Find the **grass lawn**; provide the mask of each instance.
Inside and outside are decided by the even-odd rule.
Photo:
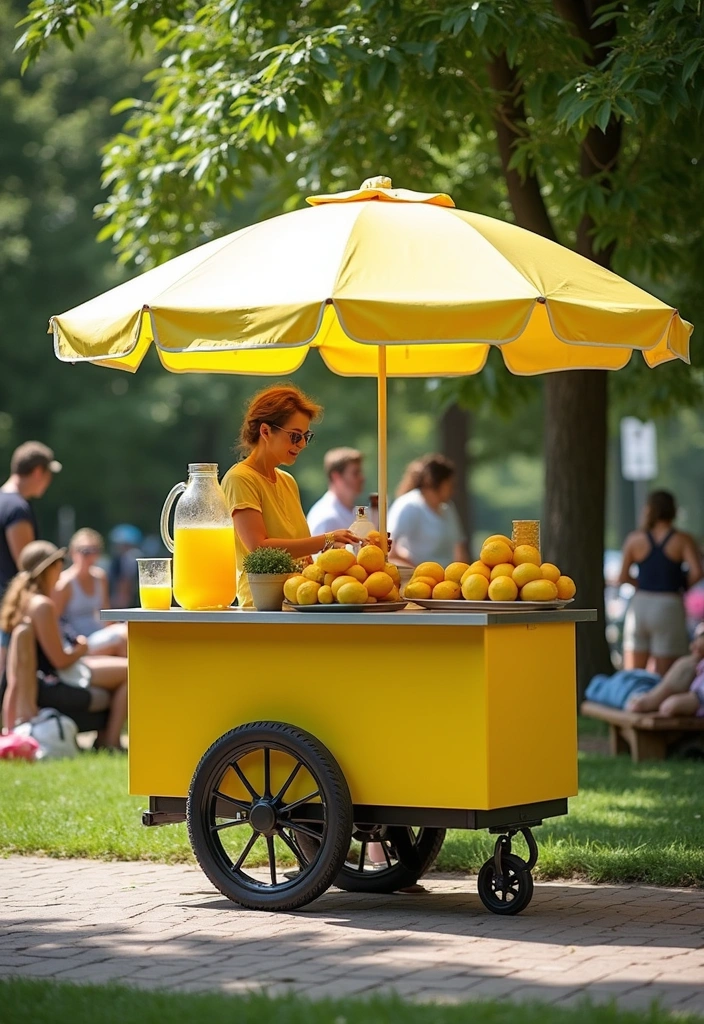
[[[465,1024],[513,1024],[518,1019],[524,1024],[674,1024],[700,1024],[704,1019],[697,1015],[673,1015],[654,1006],[648,1011],[630,1011],[618,1009],[613,1005],[594,1006],[587,1003],[580,1007],[560,1009],[537,1003],[521,1004],[520,1009],[505,1001],[485,1001],[458,1005],[412,1004],[390,997],[361,1000],[326,1000],[311,1002],[293,996],[273,999],[263,996],[238,997],[215,994],[171,994],[164,992],[145,992],[119,985],[87,986],[18,979],[0,982],[0,1003],[3,1007],[2,1024],[68,1024],[129,1024],[134,1021],[140,1024],[182,1024],[206,1021],[210,1024],[319,1024]]]
[[[570,815],[549,820],[536,831],[541,857],[535,870],[536,878],[549,879],[577,876],[592,882],[637,882],[668,885],[704,885],[704,762],[670,761],[634,765],[625,756],[614,759],[595,754],[581,754],[580,759],[580,796],[570,801]],[[34,764],[0,761],[0,856],[12,853],[124,860],[187,862],[192,859],[184,824],[145,829],[140,820],[146,799],[127,796],[127,759],[89,753],[72,760]],[[476,872],[492,850],[493,839],[485,832],[450,831],[437,864],[439,870]]]

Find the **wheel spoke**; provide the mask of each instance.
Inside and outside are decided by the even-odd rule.
[[[246,859],[257,840],[259,834],[253,831],[251,836],[237,861],[233,866],[233,871],[240,871]]]
[[[261,797],[256,792],[249,781],[246,777],[237,763],[238,762],[233,762],[231,766],[244,786],[250,794],[254,801],[258,801]]]
[[[270,748],[265,747],[263,751],[264,759],[264,797],[268,799],[271,797],[271,753]]]
[[[392,866],[390,851],[387,846],[386,842],[382,838],[381,844],[380,844],[386,860],[388,868],[391,868]]]
[[[266,840],[268,852],[269,865],[272,885],[277,885],[277,878],[275,853],[274,840],[272,836],[267,836]]]
[[[302,766],[302,762],[298,761],[285,782],[279,791],[273,799],[273,803],[277,804],[281,801],[300,770]]]
[[[249,823],[247,819],[232,819],[220,824],[210,826],[210,832],[218,832],[228,828],[240,826]]]
[[[310,802],[315,798],[320,796],[320,792],[317,788],[315,791],[300,799],[284,806],[282,809],[282,813],[288,813],[293,809]]]
[[[288,837],[282,827],[277,834],[294,855],[303,869],[304,869],[310,865],[305,856],[293,837]]]
[[[360,852],[357,869],[361,874],[364,870],[364,866],[367,847],[367,842],[361,841]]]
[[[321,833],[314,830],[305,825],[301,824],[299,821],[295,821],[286,821],[285,826],[295,831],[314,839],[316,842],[321,843],[322,839]]]
[[[213,795],[217,798],[233,805],[242,811],[248,813],[250,809],[250,805],[233,797],[218,790],[215,790]]]

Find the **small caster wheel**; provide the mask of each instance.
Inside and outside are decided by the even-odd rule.
[[[487,860],[480,870],[478,878],[478,893],[487,910],[499,915],[515,915],[523,911],[531,901],[534,889],[532,876],[527,868],[526,862],[514,854],[503,853],[501,858],[504,874],[500,880],[497,876],[494,856]]]

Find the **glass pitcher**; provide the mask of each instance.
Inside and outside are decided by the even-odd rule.
[[[186,610],[201,610],[227,608],[233,603],[236,593],[236,574],[234,528],[224,493],[219,485],[217,464],[188,464],[188,484],[181,482],[175,485],[167,497],[162,510],[160,523],[162,540],[169,551],[173,553],[173,594],[178,604]],[[177,499],[174,521],[174,538],[169,535],[169,513]]]

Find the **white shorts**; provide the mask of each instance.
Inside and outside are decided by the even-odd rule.
[[[76,661],[76,662],[64,669],[57,670],[57,674],[60,680],[68,685],[80,688],[87,688],[90,686],[92,674],[90,669],[81,658]]]
[[[673,658],[688,654],[689,645],[683,600],[679,594],[640,591],[636,590],[627,610],[624,622],[623,649],[630,652],[648,653],[654,657]]]
[[[90,634],[87,638],[88,654],[100,654],[102,649],[124,640],[124,626],[120,623],[113,623]]]

